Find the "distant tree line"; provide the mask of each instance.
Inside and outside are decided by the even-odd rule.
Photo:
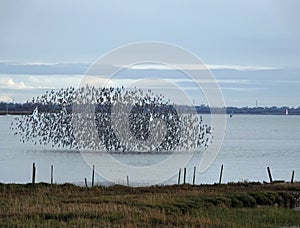
[[[286,107],[288,106],[278,107],[274,106],[270,107],[233,107],[229,106],[231,107],[226,107],[227,114],[245,114],[268,115],[285,115],[287,109],[289,115],[300,115],[300,107],[295,108],[293,107]],[[0,114],[4,115],[5,114],[31,114],[37,106],[41,112],[45,112],[49,111],[53,112],[60,111],[62,107],[59,105],[54,105],[54,104],[50,106],[33,103],[29,102],[23,103],[12,103],[0,102]],[[197,113],[202,114],[211,114],[210,107],[206,105],[202,105],[193,107],[185,106],[182,105],[177,107],[184,111],[188,112],[195,107]],[[67,108],[68,112],[71,112],[72,107],[68,106]],[[213,109],[218,109],[217,107]]]
[[[289,107],[285,106],[281,107],[274,106],[270,107],[235,107],[229,106],[231,107],[226,107],[226,110],[227,114],[233,114],[231,115],[238,114],[246,114],[265,115],[285,115],[287,109],[289,115],[300,115],[300,107],[295,108],[293,107]],[[202,105],[200,106],[196,106],[196,108],[197,112],[203,114],[210,113],[210,109],[209,106]]]

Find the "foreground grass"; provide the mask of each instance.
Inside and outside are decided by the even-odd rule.
[[[28,185],[0,185],[0,227],[7,226],[127,226],[175,226],[240,227],[265,227],[300,226],[300,212],[291,208],[296,206],[300,191],[300,183],[292,184],[264,185],[256,183],[243,183],[239,184],[196,186],[174,186],[139,188],[130,188],[119,186],[86,188],[69,185],[55,185],[51,186],[46,184]]]

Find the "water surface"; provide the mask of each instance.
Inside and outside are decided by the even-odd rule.
[[[273,179],[290,180],[292,170],[295,170],[295,179],[300,181],[300,116],[278,116],[236,115],[232,118],[228,118],[225,140],[218,156],[215,161],[205,173],[197,173],[196,178],[196,183],[213,183],[218,182],[220,166],[224,164],[223,179],[224,182],[239,181],[268,181],[266,167],[270,165],[273,175]],[[15,136],[9,128],[14,116],[0,116],[0,182],[7,183],[26,183],[31,181],[31,175],[32,163],[35,162],[37,169],[37,181],[49,182],[50,178],[50,166],[54,164],[54,176],[55,182],[60,183],[70,182],[77,184],[83,184],[84,178],[90,179],[91,175],[91,169],[82,158],[80,153],[76,150],[56,149],[52,149],[46,146],[34,145],[31,143],[24,143],[20,142],[18,136]],[[131,165],[150,165],[165,158],[165,154],[161,155],[157,154],[153,155],[128,154],[124,155],[114,155],[119,159]],[[187,166],[187,177],[189,183],[192,179],[193,167]],[[177,182],[177,174],[165,183],[172,184]],[[96,176],[96,182],[104,184],[105,180],[99,176]],[[125,183],[126,179],[125,173],[124,177],[120,177],[120,183]],[[193,158],[199,160],[202,154]],[[208,119],[209,115],[204,115],[204,119]]]

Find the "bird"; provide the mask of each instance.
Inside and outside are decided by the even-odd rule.
[[[77,89],[73,87],[64,88],[54,91],[55,90],[46,91],[44,95],[31,99],[28,103],[35,108],[32,115],[25,115],[18,118],[11,125],[11,129],[15,131],[15,135],[21,135],[22,142],[31,141],[35,144],[47,145],[49,144],[53,147],[67,147],[71,149],[88,149],[97,150],[104,147],[109,151],[121,151],[123,152],[137,150],[159,151],[188,150],[203,146],[205,149],[209,143],[211,131],[211,127],[203,123],[202,117],[199,118],[197,114],[179,114],[175,104],[171,102],[169,98],[166,102],[165,97],[162,93],[155,95],[150,89],[144,90],[137,88],[130,90],[125,88],[124,86],[115,88],[111,87],[97,88],[93,86],[86,85]],[[128,112],[128,107],[132,107],[128,115],[128,120],[124,119],[124,114],[118,115],[118,119],[114,120],[119,129],[113,129],[112,124],[112,108],[118,106],[122,107],[120,111]],[[150,130],[162,125],[159,124],[165,124],[166,128],[165,136],[161,139],[161,135],[157,132],[153,134]],[[92,118],[92,114],[95,115],[95,126],[96,132],[91,131],[93,128],[86,126],[88,118]],[[90,102],[95,106],[95,113],[88,113],[84,105]],[[161,142],[156,148],[152,145],[146,145],[142,144],[147,140]],[[73,115],[85,116],[85,118],[78,118],[75,124],[78,131],[74,130],[72,119]],[[78,107],[78,113],[71,113],[75,102]],[[116,131],[120,131],[123,135],[123,139],[115,135]],[[89,139],[98,136],[98,144]],[[129,131],[124,127],[129,124]],[[149,139],[150,134],[153,138]],[[150,126],[155,127],[150,129]]]

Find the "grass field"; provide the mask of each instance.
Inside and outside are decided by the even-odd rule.
[[[210,227],[267,227],[300,226],[300,211],[293,209],[299,205],[300,183],[286,184],[239,183],[223,185],[211,185],[193,186],[187,185],[175,186],[132,188],[120,186],[87,188],[75,186],[70,184],[60,185],[50,185],[41,183],[34,185],[0,184],[0,227],[7,226],[63,226],[67,227],[104,226],[127,226],[131,227],[154,226],[189,227],[193,226]]]

